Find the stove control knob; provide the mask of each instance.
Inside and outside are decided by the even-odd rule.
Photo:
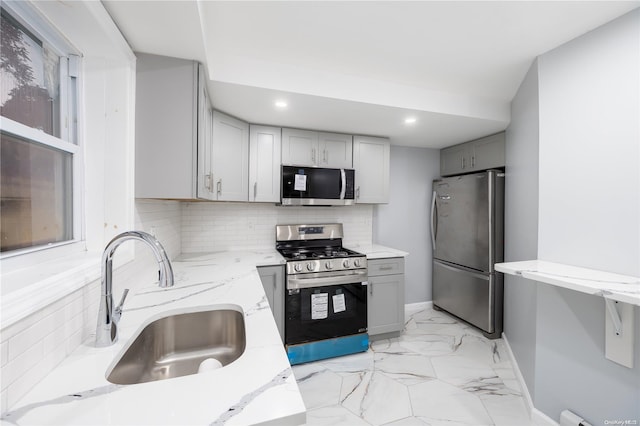
[[[297,272],[301,272],[302,270],[302,265],[300,264],[296,264],[294,267],[295,271]]]
[[[307,268],[309,271],[313,271],[315,268],[315,263],[309,263],[307,264]]]
[[[325,264],[325,268],[328,270],[329,270],[333,269],[333,265],[331,261],[327,261]]]
[[[354,261],[354,265],[355,267],[359,267],[361,266],[361,262],[360,259],[355,259]]]
[[[350,263],[348,259],[345,259],[343,262],[343,266],[346,268],[349,268],[350,267]]]

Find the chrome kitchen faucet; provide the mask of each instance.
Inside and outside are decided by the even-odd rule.
[[[122,313],[122,307],[129,290],[126,288],[119,304],[114,310],[113,306],[112,287],[113,257],[116,250],[123,242],[133,239],[146,243],[152,250],[159,264],[159,284],[160,288],[172,287],[174,283],[173,270],[169,259],[163,247],[155,237],[147,233],[139,231],[127,231],[116,236],[110,241],[103,252],[102,261],[101,288],[101,296],[96,333],[95,347],[102,347],[110,346],[118,340],[117,325]]]

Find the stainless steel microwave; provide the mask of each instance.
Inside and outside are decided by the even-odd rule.
[[[351,169],[339,169],[291,166],[282,166],[281,193],[281,205],[288,205],[327,206],[350,205],[355,204],[355,171]]]

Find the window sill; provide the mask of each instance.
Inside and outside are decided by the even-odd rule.
[[[102,253],[94,252],[84,252],[42,263],[2,275],[1,296],[0,329],[4,329],[29,316],[81,288],[87,284],[100,278],[101,270],[100,260]]]

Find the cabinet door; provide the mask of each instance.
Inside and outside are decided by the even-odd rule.
[[[216,200],[216,195],[214,190],[212,169],[213,165],[212,141],[213,112],[210,100],[206,89],[203,66],[198,67],[199,72],[198,99],[198,121],[197,125],[198,131],[198,138],[197,145],[198,153],[197,176],[197,197],[203,199]]]
[[[404,275],[390,275],[369,277],[368,286],[368,333],[370,336],[385,333],[401,331],[404,327]]]
[[[249,153],[248,124],[214,110],[213,115],[213,166],[214,188],[217,200],[226,201],[248,201],[248,167]]]
[[[483,170],[505,166],[505,133],[502,132],[497,134],[493,135],[473,141],[471,153],[471,167],[475,170]]]
[[[448,148],[442,149],[440,152],[440,160],[441,176],[447,176],[464,173],[472,171],[470,156],[470,149],[469,145],[465,143],[465,144],[458,145]]]
[[[281,150],[281,129],[272,127],[258,126],[250,125],[250,141],[249,152],[250,156],[249,165],[249,200],[256,202],[280,202],[280,188],[281,172],[280,168]]]
[[[389,197],[389,173],[390,151],[390,143],[388,139],[359,136],[354,136],[354,161],[356,192],[356,202],[361,203],[388,203]]]
[[[266,295],[278,329],[282,340],[284,342],[284,285],[284,271],[282,266],[271,266],[267,267],[257,267],[260,276],[264,290]]]
[[[317,132],[294,129],[282,129],[282,165],[310,166],[316,166],[318,163],[318,134]]]
[[[318,133],[319,143],[319,164],[321,167],[336,168],[353,168],[353,138],[351,135],[328,133]]]
[[[196,185],[197,134],[196,130],[198,103],[198,71],[197,62],[148,54],[137,54],[136,85],[135,150],[135,196],[139,198],[156,198],[195,199],[197,194]]]

